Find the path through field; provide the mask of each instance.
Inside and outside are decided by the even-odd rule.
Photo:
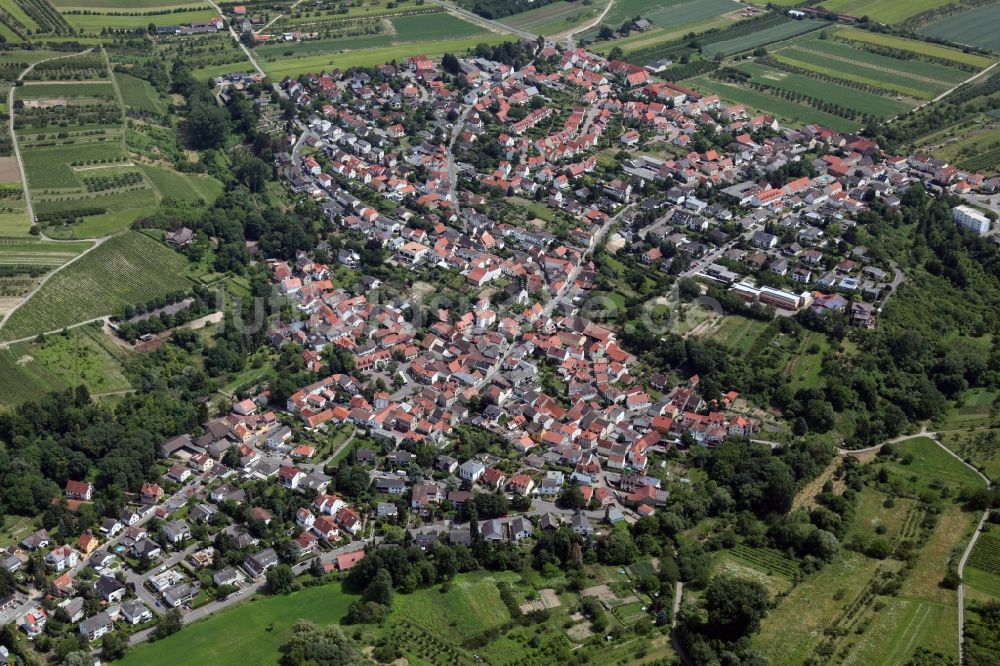
[[[939,434],[953,431],[928,431],[924,427],[918,433],[910,435],[903,435],[871,447],[858,450],[838,449],[839,455],[862,455],[880,451],[885,444],[897,443],[918,437],[927,437],[948,454],[970,469],[985,482],[987,489],[991,487],[991,480],[960,456],[940,442],[937,438]],[[958,611],[958,638],[960,662],[964,662],[963,656],[964,642],[964,583],[962,579],[965,566],[985,523],[989,516],[990,510],[986,509],[983,513],[969,542],[958,564],[957,572],[959,579],[957,607]],[[988,426],[980,428],[960,429],[963,431],[988,429]]]
[[[68,261],[42,277],[38,284],[13,307],[0,318],[0,328],[1,330],[11,316],[25,303],[42,288],[47,281],[53,276],[59,272],[94,250],[108,240],[110,236],[94,239],[93,245]],[[32,336],[29,338],[14,340],[0,344],[0,346],[6,346],[27,340],[33,339],[37,336]],[[50,242],[54,243],[71,241],[63,241],[47,239]]]
[[[565,36],[567,48],[572,50],[574,46],[573,38],[575,34],[588,30],[600,24],[608,13],[614,4],[615,0],[610,0],[601,14],[594,19],[580,26],[575,27],[563,33],[550,36],[551,41],[557,42]]]
[[[15,92],[18,86],[11,86],[8,97],[9,131],[21,179],[27,215],[31,224],[35,223],[35,218],[26,174],[23,163],[15,128]],[[91,47],[80,52],[51,57],[31,64],[19,74],[16,81],[23,81],[24,77],[38,64],[55,60],[83,55],[93,50]],[[6,321],[6,317],[0,321],[0,326]]]

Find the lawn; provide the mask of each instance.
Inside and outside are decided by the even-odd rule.
[[[867,16],[873,21],[890,24],[899,23],[922,12],[948,4],[950,0],[823,0],[818,6],[834,12],[859,17]]]
[[[742,355],[752,348],[758,339],[768,328],[768,323],[735,315],[724,317],[718,327],[709,334],[710,338],[722,345]]]
[[[447,13],[441,12],[437,13],[401,17],[390,19],[397,33],[391,41],[396,42],[418,42],[440,40],[455,40],[460,38],[483,34],[486,32],[484,28]]]
[[[51,226],[46,228],[45,232],[49,237],[59,239],[76,239],[99,238],[119,233],[125,230],[139,217],[156,212],[156,205],[113,211],[100,215],[87,217],[71,225],[63,226]],[[151,190],[142,190],[143,193],[151,193]]]
[[[356,597],[344,593],[338,583],[305,589],[285,596],[263,598],[242,604],[187,627],[177,634],[157,642],[146,644],[131,651],[118,663],[122,666],[173,666],[177,664],[211,664],[215,666],[246,666],[250,664],[277,664],[280,657],[279,647],[289,639],[291,627],[300,619],[305,619],[322,626],[338,623],[346,614],[347,608]]]
[[[1000,23],[1000,3],[995,3],[969,9],[963,12],[944,17],[917,30],[919,34],[946,40],[957,43],[995,50],[1000,50],[1000,32],[997,28]]]
[[[140,168],[163,198],[172,198],[186,200],[193,200],[200,199],[204,201],[211,202],[221,194],[223,189],[222,183],[213,177],[182,174],[166,168],[143,164]]]
[[[125,305],[142,303],[171,292],[189,289],[193,283],[180,275],[187,263],[185,258],[164,245],[139,232],[129,232],[111,239],[54,275],[10,317],[0,331],[0,339],[9,340],[22,338],[60,329],[84,321],[116,313]]]
[[[31,223],[27,216],[26,212],[11,212],[7,213],[0,213],[0,236],[25,236],[29,234]]]
[[[978,566],[973,566],[972,562],[968,562],[963,572],[963,582],[965,583],[967,594],[970,587],[973,589],[996,599],[1000,599],[1000,573],[992,573]],[[980,547],[980,543],[986,535],[985,534],[980,536],[973,552],[975,553]],[[998,560],[995,551],[992,557],[992,561],[995,566]],[[993,536],[992,541],[994,544],[1000,540]]]
[[[480,572],[456,578],[446,593],[442,593],[439,588],[431,588],[408,595],[396,595],[394,602],[393,616],[402,616],[424,628],[457,642],[508,621],[510,616],[500,597],[497,583],[502,581],[513,582],[517,576],[507,573]]]
[[[798,103],[774,97],[765,93],[724,83],[705,77],[700,77],[690,82],[691,87],[717,94],[727,101],[742,104],[762,112],[770,113],[782,119],[801,125],[815,123],[838,131],[851,132],[857,131],[862,123],[853,121]]]
[[[884,506],[887,495],[867,485],[861,493],[860,501],[855,511],[855,517],[845,537],[845,542],[856,538],[869,539],[874,538],[877,534],[876,530],[885,530],[881,538],[891,541],[899,537],[912,518],[908,520],[908,516],[915,510],[917,504],[915,500],[904,498],[894,498],[893,506],[889,507]]]
[[[980,68],[986,68],[994,62],[992,58],[971,53],[966,53],[957,49],[891,35],[870,32],[854,28],[841,28],[836,31],[835,36],[839,39],[843,39],[893,48],[933,57],[962,63]]]
[[[150,113],[159,114],[164,112],[164,107],[157,92],[148,81],[133,76],[122,72],[115,72],[114,76],[120,88],[125,105]]]
[[[819,388],[823,386],[824,382],[821,374],[824,354],[830,349],[829,341],[825,335],[813,332],[806,332],[802,337],[799,350],[793,354],[789,361],[787,372],[791,379],[791,386],[794,391],[800,388]]]

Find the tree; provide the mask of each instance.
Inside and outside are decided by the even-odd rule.
[[[209,102],[200,102],[193,105],[187,117],[187,133],[192,146],[197,149],[216,148],[223,145],[230,131],[230,121],[228,111]]]
[[[63,666],[93,666],[93,658],[90,653],[82,650],[76,650],[69,653],[62,662]]]
[[[562,508],[578,510],[583,510],[586,506],[586,502],[583,496],[582,492],[578,486],[571,486],[563,491],[557,499],[557,505]]]
[[[268,592],[275,595],[280,594],[286,594],[292,591],[294,587],[294,580],[295,576],[290,566],[286,564],[279,564],[267,572],[266,576],[266,580],[268,587]]]
[[[280,662],[282,666],[303,666],[307,664],[318,666],[357,666],[368,662],[361,656],[351,640],[347,638],[337,625],[321,628],[307,621],[299,621],[292,628],[292,638],[280,648],[282,655]]]
[[[373,602],[391,609],[393,593],[393,587],[392,578],[387,570],[383,568],[378,570],[363,594],[363,600],[367,602]]]
[[[155,630],[154,635],[156,639],[161,639],[178,632],[182,626],[182,617],[180,611],[176,609],[170,609],[160,617]]]
[[[103,658],[109,661],[117,660],[123,657],[127,651],[128,647],[128,639],[120,632],[114,631],[103,636],[101,641]]]
[[[762,619],[766,616],[769,605],[768,592],[760,582],[728,576],[716,576],[709,584],[705,592],[704,603],[708,616],[707,630],[718,637],[728,641],[733,641],[758,631]]]

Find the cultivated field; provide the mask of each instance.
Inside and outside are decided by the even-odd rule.
[[[191,287],[192,283],[180,275],[186,266],[185,258],[162,244],[139,232],[129,232],[111,239],[53,276],[7,320],[0,332],[0,340],[13,340],[56,330],[84,321],[114,314],[126,305],[146,302],[154,298]]]
[[[734,0],[691,0],[681,4],[652,11],[643,15],[653,24],[667,28],[672,28],[700,22],[731,12],[739,10],[742,6]]]
[[[165,110],[158,94],[149,82],[122,72],[115,72],[114,75],[122,95],[124,103],[127,107],[130,107],[151,113],[162,114]]]
[[[922,12],[940,7],[948,4],[949,0],[823,0],[818,6],[833,12],[858,17],[868,16],[872,21],[890,24],[899,23]]]
[[[1000,2],[971,9],[942,18],[919,29],[920,34],[950,41],[955,43],[1000,51]]]
[[[78,10],[64,10],[63,15],[68,24],[81,33],[99,34],[103,29],[145,29],[150,23],[157,24],[182,25],[200,21],[206,21],[219,14],[213,9],[203,5],[204,8],[172,12],[168,14],[135,14],[105,13],[100,14],[90,13],[74,13]]]
[[[707,57],[715,57],[718,53],[726,56],[750,50],[815,30],[826,25],[826,21],[808,20],[787,21],[768,26],[728,40],[706,44],[703,49]]]
[[[958,62],[980,69],[993,65],[994,59],[972,53],[965,53],[958,49],[890,35],[875,33],[854,28],[843,28],[836,31],[835,38],[907,51],[917,56],[925,56]]]
[[[502,18],[500,22],[511,27],[543,35],[550,35],[566,31],[576,26],[587,22],[599,15],[609,0],[601,0],[588,5],[583,4],[582,0],[576,0],[572,2],[557,2]]]

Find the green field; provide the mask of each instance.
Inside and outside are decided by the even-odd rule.
[[[830,626],[850,603],[861,594],[878,567],[878,562],[849,551],[840,554],[833,562],[822,569],[819,573],[796,586],[764,620],[759,634],[755,640],[756,647],[775,665],[799,665],[805,663],[813,647],[822,640],[824,630]]]
[[[113,87],[110,82],[102,81],[82,81],[80,82],[32,82],[18,88],[16,94],[17,99],[42,99],[68,97],[83,97],[113,100],[115,96]]]
[[[116,234],[125,230],[139,217],[153,213],[157,207],[152,205],[135,208],[130,208],[114,211],[110,211],[101,215],[87,217],[73,224],[65,226],[48,226],[45,231],[47,236],[57,239],[79,239],[98,238]],[[153,192],[149,189],[141,191],[145,200]]]
[[[500,22],[506,25],[538,34],[549,35],[562,32],[584,23],[598,15],[602,11],[608,0],[604,0],[587,5],[581,0],[570,2],[561,1],[501,18]]]
[[[777,117],[798,124],[816,123],[837,131],[854,132],[860,128],[861,123],[787,100],[776,98],[765,93],[723,83],[704,77],[700,77],[690,81],[691,86],[700,90],[717,94],[728,102],[743,104],[752,109],[773,114]]]
[[[84,384],[92,395],[121,392],[132,388],[122,367],[128,353],[115,345],[99,328],[86,326],[71,330],[68,336],[58,335],[47,336],[42,343],[34,341],[17,344],[0,352],[4,388],[0,390],[0,405],[9,406],[37,397],[41,393],[59,390]]]
[[[963,396],[959,405],[950,408],[941,425],[941,429],[950,430],[980,427],[990,424],[997,400],[1000,396],[1000,392],[985,390],[970,390]]]
[[[872,21],[890,24],[899,23],[922,12],[948,4],[949,0],[823,0],[818,6],[833,12],[858,17],[868,16]]]
[[[221,182],[210,176],[189,175],[180,173],[161,167],[143,164],[139,167],[163,198],[172,198],[184,200],[202,200],[208,202],[214,201],[222,192],[223,186]]]
[[[815,30],[828,24],[824,21],[806,19],[804,20],[788,21],[767,27],[736,38],[723,41],[705,44],[703,50],[708,57],[715,57],[718,53],[725,56],[750,50]]]
[[[903,60],[872,53],[844,42],[806,37],[781,46],[773,51],[772,56],[782,62],[812,70],[830,77],[872,85],[918,99],[928,99],[941,93],[968,77],[968,73],[938,64],[912,60]]]
[[[350,603],[356,598],[343,592],[338,583],[305,589],[285,596],[268,597],[245,603],[184,628],[180,633],[154,643],[148,643],[129,652],[119,663],[123,666],[173,666],[177,664],[211,664],[215,666],[246,666],[250,664],[277,664],[280,657],[279,647],[291,637],[291,628],[299,619],[306,619],[320,626],[335,624],[344,616]]]
[[[479,26],[449,14],[438,13],[399,17],[390,20],[397,31],[393,42],[418,42],[442,39],[454,40],[460,38],[483,34],[487,31]]]
[[[29,185],[33,192],[46,189],[78,189],[81,185],[70,164],[74,162],[83,162],[105,160],[110,161],[125,157],[125,152],[120,141],[116,139],[98,143],[65,144],[53,147],[22,148],[22,156]]]
[[[291,58],[284,58],[276,62],[268,62],[261,65],[270,77],[280,79],[287,75],[292,76],[333,68],[364,67],[373,66],[394,60],[398,62],[417,54],[433,57],[438,57],[447,52],[462,54],[480,44],[498,44],[512,39],[511,35],[503,35],[492,33],[482,33],[482,35],[457,39],[448,39],[375,48],[339,53],[331,53],[295,59]]]
[[[825,81],[753,63],[739,65],[736,69],[751,75],[751,83],[774,89],[800,93],[818,99],[835,103],[863,114],[883,118],[896,116],[911,109],[914,105],[893,99],[850,88]]]
[[[152,14],[123,15],[119,14],[78,14],[64,13],[63,16],[70,25],[82,33],[100,33],[102,29],[144,29],[151,23],[158,24],[183,25],[201,21],[205,21],[219,15],[213,8],[193,9],[189,11],[174,12],[162,15]]]
[[[30,231],[31,223],[28,218],[25,209],[20,212],[0,213],[0,237],[15,236],[27,236]]]
[[[1000,23],[1000,3],[994,3],[970,9],[960,13],[944,17],[939,20],[922,27],[918,30],[919,34],[946,40],[960,44],[995,50],[1000,50],[1000,32],[997,28]]]
[[[53,267],[60,266],[90,247],[93,243],[85,242],[55,243],[42,240],[0,237],[0,266],[30,266]]]
[[[687,2],[648,13],[646,17],[652,24],[667,28],[672,28],[699,22],[740,9],[741,5],[733,0],[691,0]]]
[[[61,10],[71,10],[75,9],[88,10],[127,11],[144,10],[150,11],[170,9],[189,8],[206,8],[208,4],[194,0],[88,0],[84,3],[79,0],[51,0],[51,4]]]
[[[708,335],[711,339],[741,355],[745,355],[754,345],[759,337],[766,331],[769,325],[763,322],[735,315],[724,317],[716,329]]]
[[[142,303],[171,292],[189,289],[193,284],[181,275],[187,264],[185,257],[139,232],[129,232],[111,239],[53,276],[7,320],[0,332],[0,339],[11,340],[35,335],[115,313],[124,305]]]
[[[870,32],[854,28],[841,28],[836,31],[835,36],[839,39],[843,39],[908,51],[918,54],[953,61],[980,68],[984,68],[993,64],[994,60],[985,56],[978,55],[971,53],[965,53],[958,49],[890,35]]]
[[[151,113],[160,114],[165,110],[158,94],[149,82],[122,72],[115,72],[114,75],[120,89],[125,105]]]
[[[957,492],[961,487],[982,484],[978,476],[958,459],[940,447],[927,437],[916,437],[893,445],[895,456],[912,455],[912,461],[908,464],[894,462],[889,466],[893,472],[909,479],[916,476],[915,488],[919,490],[935,485],[944,485]]]

